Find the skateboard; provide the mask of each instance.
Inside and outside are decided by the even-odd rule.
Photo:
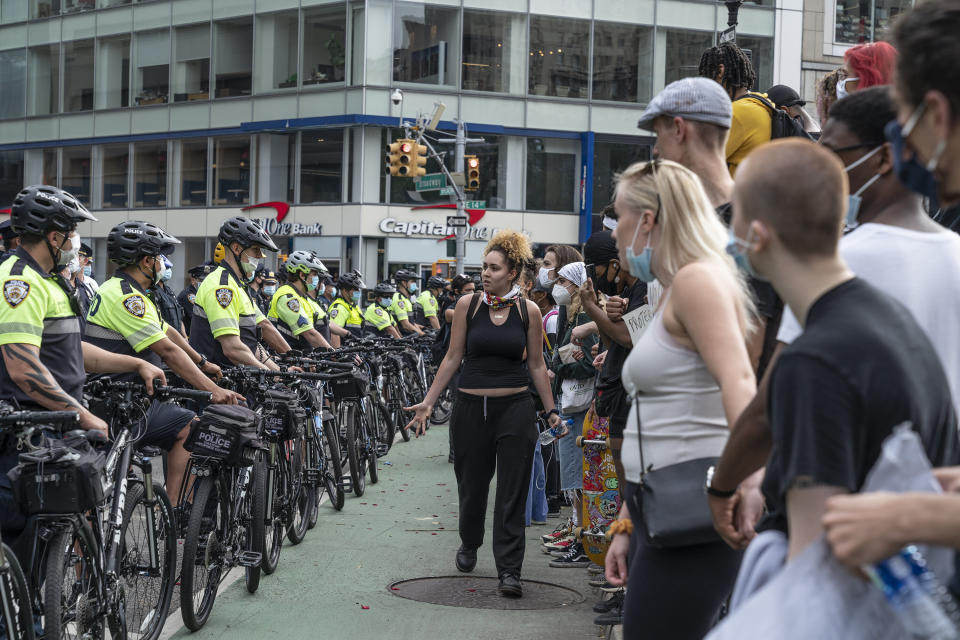
[[[578,535],[586,553],[594,563],[603,566],[606,552],[609,544],[604,535],[609,525],[618,515],[621,505],[618,482],[613,458],[608,445],[608,418],[598,418],[591,406],[584,421],[583,435],[577,438],[576,444],[583,449],[583,479],[581,529]]]

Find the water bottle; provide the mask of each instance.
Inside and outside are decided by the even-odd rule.
[[[908,546],[892,557],[871,567],[864,567],[867,573],[882,592],[903,626],[913,637],[928,640],[948,640],[958,638],[958,630],[947,611],[954,613],[956,607],[946,590],[926,565],[925,559],[915,546]]]
[[[562,420],[556,427],[550,428],[540,433],[538,437],[541,446],[548,445],[558,438],[563,432],[565,426],[568,428],[572,427],[573,423],[573,418],[567,418],[566,421]]]

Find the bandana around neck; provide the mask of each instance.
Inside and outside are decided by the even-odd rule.
[[[485,290],[482,294],[483,302],[489,306],[494,310],[497,310],[511,306],[519,299],[520,289],[518,286],[514,286],[506,295],[502,297],[491,294]]]

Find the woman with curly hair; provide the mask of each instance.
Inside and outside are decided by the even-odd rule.
[[[524,268],[533,261],[529,240],[519,232],[507,230],[498,232],[485,247],[482,275],[483,292],[460,298],[455,307],[449,349],[423,402],[407,409],[416,412],[407,429],[415,425],[418,436],[422,434],[438,397],[463,362],[450,425],[454,442],[454,468],[458,486],[460,547],[456,555],[456,567],[463,572],[473,571],[483,539],[489,484],[496,471],[497,483],[493,523],[493,553],[500,582],[499,591],[502,596],[522,597],[520,577],[525,547],[524,524],[525,508],[537,434],[534,401],[528,389],[531,379],[553,428],[561,425],[543,360],[541,312],[535,303],[522,297],[518,283]]]
[[[816,96],[816,105],[821,128],[824,127],[829,116],[829,112],[833,105],[837,100],[837,84],[846,77],[846,71],[842,68],[838,68],[827,74],[817,83]]]

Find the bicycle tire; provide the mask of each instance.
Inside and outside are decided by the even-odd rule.
[[[223,507],[216,485],[216,475],[196,478],[196,487],[186,532],[184,538],[181,572],[180,599],[181,615],[185,626],[192,631],[198,630],[206,624],[215,602],[219,585],[223,557],[217,539],[224,529]],[[204,531],[203,522],[208,503],[211,499],[216,501],[215,516],[212,529],[207,522],[208,531]],[[194,602],[195,594],[202,589],[198,604]],[[200,547],[202,535],[204,544]],[[198,564],[198,560],[202,560],[202,564]]]
[[[360,414],[361,434],[361,438],[363,446],[361,451],[370,480],[371,485],[377,484],[379,479],[378,459],[376,450],[377,446],[377,439],[375,434],[370,432],[372,425],[366,414]],[[373,411],[375,414],[376,410],[374,407]]]
[[[453,403],[451,390],[447,387],[441,394],[431,414],[430,422],[435,425],[439,425],[446,424],[449,420],[452,414]]]
[[[289,508],[290,522],[286,532],[287,537],[292,545],[300,544],[304,540],[308,527],[309,513],[313,497],[311,493],[312,486],[305,481],[305,465],[306,443],[302,437],[291,440],[284,460],[288,470]]]
[[[344,417],[346,426],[346,445],[353,492],[355,496],[361,497],[365,491],[366,481],[366,470],[363,465],[365,460],[361,455],[360,447],[358,445],[358,428],[359,420],[357,403],[347,402],[343,404],[342,413]]]
[[[311,498],[308,503],[307,522],[307,527],[309,531],[314,528],[318,520],[319,510],[319,504],[326,487],[325,477],[316,485],[311,485]],[[308,464],[311,468],[320,469],[326,469],[326,460],[322,458],[323,454],[317,443],[321,441],[321,434],[317,433],[313,439],[307,441],[306,446]]]
[[[146,504],[146,490],[142,482],[129,482],[121,531],[120,576],[124,583],[126,598],[126,626],[136,631],[139,640],[157,640],[168,614],[176,579],[176,529],[172,505],[163,487],[158,483],[153,484],[155,503],[153,507],[160,575],[154,576],[149,574],[149,540],[146,529],[146,511],[152,507]],[[133,522],[143,522],[142,533],[131,530]],[[141,605],[153,605],[143,612]],[[138,507],[143,509],[140,514],[136,513]]]
[[[251,480],[244,500],[242,517],[248,522],[246,529],[247,536],[246,545],[247,550],[263,553],[265,542],[266,479],[265,463],[262,453],[257,453],[251,472]],[[258,565],[245,567],[245,585],[248,592],[252,594],[258,590],[262,569]]]
[[[409,406],[404,404],[407,398],[402,384],[397,376],[392,381],[390,388],[391,398],[394,398],[394,408],[391,413],[395,428],[400,430],[403,441],[410,442],[410,431],[406,426],[409,421],[406,417],[405,413],[402,408],[404,406]]]
[[[383,455],[389,452],[392,446],[395,434],[395,429],[392,421],[388,417],[386,410],[378,400],[372,395],[368,395],[368,403],[371,408],[371,423],[374,442],[383,444],[386,449]]]
[[[404,406],[412,406],[423,401],[426,393],[422,386],[422,382],[416,368],[407,367],[404,377],[406,382],[405,395],[405,402]],[[424,431],[429,430],[431,422],[428,418],[424,425]]]
[[[261,566],[264,573],[271,575],[275,572],[278,565],[286,530],[286,525],[283,515],[283,502],[286,498],[285,472],[286,468],[280,453],[280,447],[278,443],[278,456],[276,469],[273,475],[273,488],[272,513],[266,513],[265,524],[265,536],[264,551]],[[269,474],[267,474],[268,491],[269,489]]]
[[[331,504],[335,510],[339,511],[343,509],[345,502],[345,492],[343,488],[343,469],[337,429],[333,421],[324,421],[323,430],[325,447],[322,453],[327,456],[327,489]]]
[[[30,594],[22,568],[12,550],[4,543],[0,543],[3,547],[3,554],[7,561],[6,571],[0,571],[0,588],[8,593],[11,601],[13,619],[9,619],[2,613],[4,608],[0,607],[0,613],[4,629],[14,631],[5,635],[12,640],[35,640],[35,635]]]
[[[104,603],[97,603],[96,598],[100,588],[92,582],[100,579],[99,570],[96,565],[99,554],[88,525],[59,531],[48,541],[44,573],[45,579],[43,605],[45,638],[56,640],[67,638],[85,638],[101,640],[105,637],[104,618],[99,615]],[[65,590],[64,580],[69,580],[70,588]],[[70,620],[74,626],[75,634],[69,630]]]

